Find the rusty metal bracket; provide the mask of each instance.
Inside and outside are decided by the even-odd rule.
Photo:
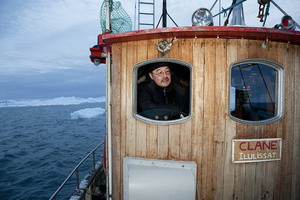
[[[169,44],[166,39],[161,40],[160,43],[155,47],[157,48],[159,52],[161,52],[163,58],[167,51],[168,52],[170,50],[174,39],[175,39],[177,38],[173,38]]]

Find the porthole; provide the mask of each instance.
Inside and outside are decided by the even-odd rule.
[[[133,113],[134,117],[147,123],[162,125],[165,125],[181,123],[191,118],[192,92],[192,67],[190,64],[180,60],[168,58],[158,58],[144,61],[135,65],[133,69]]]
[[[230,73],[230,99],[229,112],[232,119],[242,123],[256,125],[273,123],[279,120],[283,117],[284,111],[284,68],[277,63],[263,59],[250,59],[235,63],[231,66]]]

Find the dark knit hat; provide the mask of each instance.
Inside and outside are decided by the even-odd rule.
[[[148,65],[147,70],[149,73],[158,68],[163,66],[167,66],[170,67],[170,63],[168,62],[159,62],[157,63],[153,63]]]

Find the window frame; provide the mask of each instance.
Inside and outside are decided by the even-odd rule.
[[[229,86],[228,109],[229,117],[233,120],[244,124],[255,125],[264,125],[274,123],[280,120],[284,117],[284,101],[285,75],[285,71],[284,67],[277,63],[266,59],[254,58],[256,59],[248,59],[236,62],[231,65],[229,71]],[[241,119],[231,115],[231,86],[232,78],[231,74],[232,72],[232,68],[243,64],[254,64],[252,63],[262,64],[266,66],[270,67],[274,69],[278,72],[277,75],[277,85],[275,85],[276,90],[277,94],[276,96],[277,100],[275,105],[275,109],[276,111],[275,116],[271,118],[258,121],[253,121]]]
[[[153,58],[155,59],[151,59],[140,62],[134,65],[133,70],[132,92],[133,100],[132,109],[133,117],[137,119],[146,123],[160,125],[169,125],[182,123],[188,121],[192,116],[192,111],[193,97],[192,99],[193,93],[192,95],[193,87],[193,70],[192,65],[184,61],[176,59],[168,58]],[[178,65],[180,65],[189,69],[189,111],[190,111],[188,116],[180,119],[172,120],[156,120],[152,119],[142,116],[137,113],[137,102],[138,82],[137,84],[138,76],[138,70],[139,68],[149,64],[159,63],[160,62],[165,62],[172,63]]]

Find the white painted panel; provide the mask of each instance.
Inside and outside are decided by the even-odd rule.
[[[125,157],[123,161],[124,177],[124,199],[127,200],[154,200],[152,199],[158,200],[162,199],[163,200],[183,200],[181,199],[190,200],[194,200],[196,192],[196,172],[197,166],[195,162],[187,161],[173,161],[167,160],[145,159],[141,158]]]

